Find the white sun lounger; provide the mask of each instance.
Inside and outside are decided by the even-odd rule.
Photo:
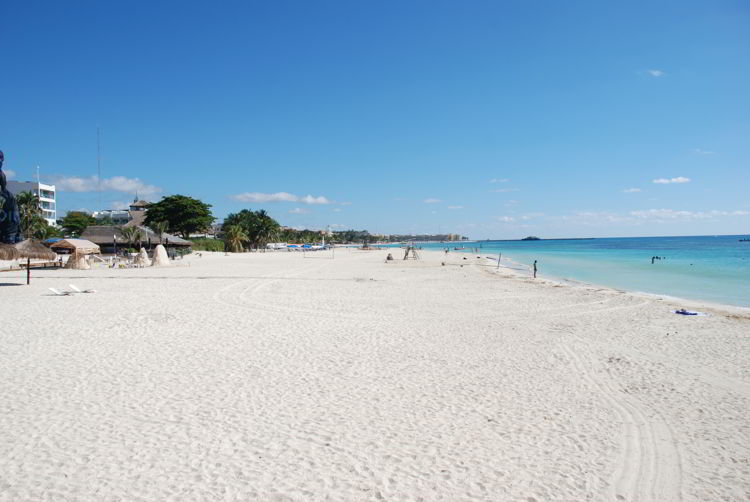
[[[73,293],[96,293],[96,291],[92,289],[90,289],[80,290],[79,288],[72,284],[69,284],[69,286],[73,291]]]
[[[55,296],[67,296],[72,295],[72,293],[67,291],[62,292],[54,288],[50,287],[47,289],[52,292]]]

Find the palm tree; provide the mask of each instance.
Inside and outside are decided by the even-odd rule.
[[[120,230],[122,237],[127,240],[130,248],[133,248],[135,244],[140,242],[142,238],[142,231],[136,225],[131,227],[122,227]]]
[[[44,218],[40,216],[38,216],[30,236],[36,239],[43,240],[48,238],[57,236],[54,227],[50,226]]]
[[[252,237],[252,241],[256,248],[262,247],[265,248],[266,244],[277,238],[280,228],[279,224],[274,219],[270,217],[265,210],[260,210],[255,212],[255,220],[254,231]]]
[[[244,242],[248,241],[248,236],[246,232],[238,225],[232,225],[226,228],[225,238],[230,251],[235,252],[239,252],[243,251],[244,247]]]
[[[47,225],[46,221],[43,217],[38,196],[30,191],[23,191],[16,196],[16,200],[19,210],[21,222],[21,229],[25,238],[28,238],[45,234],[44,229]]]
[[[151,223],[150,227],[154,233],[158,234],[160,245],[162,242],[162,237],[164,233],[166,233],[168,226],[168,222],[164,221],[159,221]]]

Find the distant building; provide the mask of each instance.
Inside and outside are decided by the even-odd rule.
[[[101,221],[107,219],[111,220],[112,224],[117,225],[123,225],[129,222],[131,218],[128,210],[103,210],[101,211],[95,211],[92,215],[97,221]]]
[[[56,208],[56,192],[55,185],[51,185],[28,181],[23,182],[15,181],[7,181],[7,188],[12,194],[17,195],[21,192],[30,191],[39,197],[39,205],[43,216],[49,225],[55,226],[57,217]]]
[[[138,200],[137,197],[136,197],[129,207],[129,210],[134,212],[137,211],[146,211],[148,206],[150,203],[144,200]]]
[[[150,203],[136,198],[129,206],[128,210],[108,210],[96,211],[91,215],[99,221],[102,221],[107,219],[111,219],[111,224],[119,226],[125,225],[130,226],[141,226],[144,224],[147,207]]]

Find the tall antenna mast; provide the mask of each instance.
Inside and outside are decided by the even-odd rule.
[[[99,198],[99,210],[102,211],[101,190],[101,173],[100,162],[101,158],[100,153],[100,128],[97,124],[97,172],[98,170],[97,179],[97,187]]]

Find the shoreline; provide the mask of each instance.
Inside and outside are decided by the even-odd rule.
[[[705,304],[712,308],[743,309],[750,311],[750,305],[738,305],[696,298],[643,291],[635,289],[620,288],[615,286],[586,281],[578,279],[544,274],[540,272],[537,277],[564,284],[566,283],[588,285],[600,288],[606,288],[629,293],[657,297],[685,303],[696,304]],[[495,256],[489,255],[480,248],[479,253],[473,250],[467,249],[451,250],[451,252],[478,255],[497,264],[497,260]],[[519,266],[523,269],[531,270],[529,266],[508,257],[512,252],[503,252],[503,261],[511,262]],[[431,251],[440,251],[438,250],[428,249]]]
[[[633,290],[624,289],[611,286],[588,282],[575,279],[565,278],[538,273],[538,278],[551,284],[557,284],[562,286],[577,287],[584,287],[609,290],[620,293],[630,294],[635,296],[667,301],[674,304],[679,303],[681,307],[702,308],[723,311],[727,313],[734,314],[750,315],[750,307],[737,305],[727,304],[698,299],[694,299],[664,294]],[[510,267],[504,267],[501,263],[500,268],[516,273],[518,277],[532,277],[531,272],[524,274],[520,273],[519,269],[515,269]],[[485,255],[484,259],[496,266],[497,260]],[[510,259],[506,259],[514,264],[523,265]]]

